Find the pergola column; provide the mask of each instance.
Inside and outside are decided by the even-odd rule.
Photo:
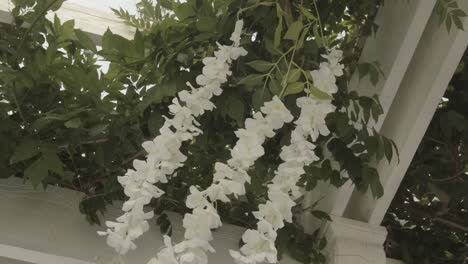
[[[384,110],[384,114],[376,125],[376,131],[380,129],[388,113],[407,70],[413,55],[419,42],[437,0],[415,0],[411,1],[390,1],[381,7],[376,17],[375,22],[379,27],[375,35],[369,37],[366,42],[359,62],[378,62],[385,76],[381,77],[375,86],[367,77],[360,79],[359,74],[355,73],[350,83],[350,89],[356,91],[362,95],[370,96],[377,94]],[[326,182],[320,182],[318,188],[307,195],[305,208],[319,200],[320,201],[316,208],[335,216],[343,216],[354,189],[354,185],[349,181],[339,189]],[[304,222],[310,232],[319,227],[322,223],[311,217],[305,217]]]
[[[334,217],[332,222],[328,222],[325,226],[324,230],[324,234],[328,242],[327,247],[325,251],[328,256],[328,264],[386,264],[387,260],[384,250],[383,245],[387,235],[387,231],[384,227],[371,225],[366,223],[340,217]]]
[[[444,25],[440,25],[438,16],[434,13],[430,18],[406,73],[381,128],[381,133],[387,137],[393,139],[398,148],[400,154],[398,163],[396,158],[390,163],[383,161],[379,163],[377,167],[384,190],[384,196],[376,201],[369,192],[364,194],[355,190],[347,206],[344,216],[377,225],[381,223],[391,203],[421,141],[429,125],[443,95],[468,45],[468,31],[459,30],[454,25],[449,33]],[[468,1],[458,0],[459,6],[464,10],[468,10]],[[468,29],[468,19],[464,19],[464,27]]]

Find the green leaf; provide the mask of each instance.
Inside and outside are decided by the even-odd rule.
[[[285,95],[294,94],[300,93],[304,91],[305,83],[303,82],[295,82],[293,83],[289,83],[286,89]]]
[[[211,33],[216,31],[217,22],[216,21],[215,17],[201,17],[196,24],[197,29],[198,29],[202,32],[209,32]]]
[[[240,127],[243,125],[245,108],[244,105],[243,101],[238,97],[234,96],[230,96],[227,101],[226,104],[227,111],[227,115],[236,121],[238,126]]]
[[[281,86],[280,81],[274,78],[273,79],[272,78],[268,84],[269,89],[272,94],[276,95],[280,95],[280,94],[282,90]]]
[[[314,86],[311,86],[310,89],[311,94],[318,99],[323,100],[330,100],[334,98],[330,95],[320,90]]]
[[[68,39],[74,36],[74,31],[75,21],[73,20],[69,20],[65,22],[64,22],[61,28],[62,31],[61,32],[60,38],[63,39]]]
[[[322,240],[321,238],[318,246],[318,249],[321,250],[325,249],[326,245],[327,245],[327,241],[326,237],[323,237]]]
[[[373,195],[375,198],[379,198],[383,196],[384,190],[382,185],[381,185],[379,176],[377,170],[374,168],[369,167],[365,166],[362,172],[362,177],[365,182],[365,183],[369,184]]]
[[[365,146],[361,144],[355,144],[351,146],[351,150],[356,154],[361,153],[365,150],[366,150]]]
[[[372,64],[369,68],[369,73],[371,82],[374,86],[378,83],[379,79],[379,73],[375,66],[373,65]]]
[[[43,153],[43,157],[40,159],[44,159],[44,162],[47,167],[49,172],[52,172],[62,176],[64,175],[63,167],[63,163],[62,162],[59,158],[56,153],[51,151],[48,151]]]
[[[162,117],[161,113],[157,112],[153,112],[149,118],[148,121],[148,129],[150,133],[154,136],[158,135],[159,134],[159,130],[162,126],[164,122],[164,118]]]
[[[46,162],[43,158],[39,158],[30,165],[24,172],[24,174],[25,178],[29,179],[31,182],[34,188],[38,188],[37,187],[48,175],[48,171],[47,167]]]
[[[68,120],[68,121],[64,123],[65,127],[70,128],[77,128],[81,127],[81,119],[79,118],[73,118],[75,119]]]
[[[290,71],[288,77],[288,83],[293,83],[298,81],[301,75],[301,70],[299,69],[294,69]]]
[[[94,52],[97,52],[96,46],[88,34],[78,29],[75,29],[75,34],[79,41],[82,46],[86,49],[90,50]]]
[[[98,124],[89,128],[89,132],[88,132],[91,137],[97,136],[100,135],[105,134],[106,131],[109,125],[110,124]]]
[[[447,16],[446,21],[445,19],[446,25],[447,31],[448,31],[450,32],[452,24],[452,18],[451,16]]]
[[[11,157],[10,159],[10,163],[13,164],[18,162],[21,161],[27,160],[35,156],[40,153],[40,141],[33,140],[28,138],[26,138],[16,147],[15,151]]]
[[[255,70],[259,72],[266,72],[270,70],[274,64],[274,63],[262,60],[256,60],[246,63],[249,66]]]
[[[361,79],[366,76],[369,72],[370,71],[371,65],[370,63],[359,63],[358,66],[359,79]]]
[[[255,90],[252,96],[252,104],[253,108],[257,111],[264,105],[264,102],[269,101],[271,100],[272,96],[268,89],[262,90],[264,89],[259,89]]]
[[[171,236],[172,234],[172,225],[170,220],[166,213],[162,213],[158,218],[156,223],[159,225],[161,233],[166,235]]]
[[[260,74],[253,74],[246,76],[237,82],[239,83],[237,84],[243,85],[248,89],[246,90],[252,91],[255,86],[262,84],[263,78],[264,80],[264,75]]]
[[[301,5],[299,5],[300,12],[307,18],[312,21],[315,21],[316,19],[314,15],[307,9]]]
[[[178,5],[177,5],[174,10],[175,15],[181,20],[183,20],[190,17],[195,16],[195,12],[191,5],[187,3],[182,3]]]
[[[326,212],[318,210],[315,210],[311,211],[311,214],[317,218],[321,220],[323,220],[332,221],[331,217]]]
[[[295,41],[298,39],[301,32],[303,28],[303,24],[301,20],[297,20],[299,21],[296,21],[289,26],[288,30],[283,38]]]
[[[392,160],[393,152],[393,146],[390,140],[384,137],[383,136],[383,140],[384,146],[386,159],[390,162]]]
[[[274,39],[273,44],[274,48],[278,48],[280,46],[282,34],[283,28],[283,17],[280,11],[281,9],[281,8],[278,3],[277,7],[277,11],[278,23],[276,27],[274,35]]]
[[[453,16],[453,22],[458,29],[460,30],[464,30],[463,22],[462,21],[459,16]]]

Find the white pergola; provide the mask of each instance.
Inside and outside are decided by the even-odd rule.
[[[369,264],[402,263],[385,257],[383,246],[387,232],[380,224],[396,192],[445,90],[468,44],[468,32],[454,29],[448,33],[444,26],[439,26],[438,17],[432,13],[437,0],[412,0],[408,1],[386,1],[376,18],[379,29],[376,35],[367,40],[361,59],[366,62],[379,61],[386,76],[375,86],[366,79],[352,78],[351,87],[362,94],[378,94],[385,112],[377,127],[384,135],[394,140],[400,152],[400,161],[382,162],[377,165],[385,193],[381,199],[375,200],[370,193],[360,194],[350,183],[338,189],[325,183],[308,195],[307,201],[314,201],[325,195],[318,207],[332,215],[333,221],[325,223],[312,219],[304,218],[304,225],[309,231],[320,226],[328,240],[326,251],[331,264]],[[89,225],[76,208],[83,194],[66,189],[50,187],[45,191],[35,190],[17,179],[0,180],[0,211],[5,212],[0,218],[0,263],[19,264],[31,263],[38,264],[82,264],[121,263],[116,255],[95,232],[102,228]],[[108,26],[114,32],[129,38],[133,37],[133,29],[123,24],[110,13],[74,3],[66,2],[58,13],[62,19],[75,19],[75,25],[90,34],[97,43]],[[236,247],[243,230],[239,227],[227,225],[215,233],[216,252],[210,259],[210,263],[233,263],[227,250]],[[124,257],[125,263],[134,264],[144,264],[163,243],[158,229],[155,223],[152,229],[137,242],[139,248]],[[7,23],[11,22],[8,0],[0,0],[0,22]],[[183,235],[179,217],[171,214],[174,224],[174,236],[178,239]],[[119,214],[119,207],[109,208],[108,217],[111,219]],[[468,10],[468,0],[457,0],[462,9]],[[286,257],[280,263],[287,264],[298,263]],[[468,19],[464,19],[464,26],[468,29]]]

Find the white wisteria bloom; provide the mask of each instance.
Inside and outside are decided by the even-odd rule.
[[[336,83],[336,78],[333,72],[329,67],[329,65],[325,63],[321,63],[319,68],[320,69],[311,71],[311,75],[315,86],[316,87],[323,92],[329,94],[333,94],[337,92],[338,90]]]
[[[228,195],[240,196],[245,194],[245,184],[251,181],[247,171],[264,152],[262,145],[266,139],[275,136],[274,130],[281,128],[285,123],[293,121],[293,117],[278,97],[274,97],[270,102],[265,103],[260,112],[254,114],[252,118],[246,120],[244,129],[240,129],[234,133],[239,138],[231,151],[231,159],[225,163],[215,162],[215,171],[212,184],[205,191],[200,191],[194,186],[190,186],[190,194],[187,198],[186,203],[187,207],[193,209],[192,213],[185,214],[183,221],[185,232],[184,236],[185,240],[173,246],[179,264],[207,264],[206,252],[212,250],[208,243],[213,239],[211,230],[221,226],[220,218],[215,208],[210,202],[224,201],[229,202]],[[244,240],[250,241],[240,251],[255,257],[256,260],[267,259],[271,261],[276,260],[276,249],[274,245],[276,234],[268,222],[264,221],[259,223],[259,231],[255,230],[244,235]],[[263,206],[263,210],[257,213],[260,220],[264,218],[279,225],[283,225],[283,219],[291,219],[290,207],[295,204],[288,196],[273,190],[269,195],[276,204],[271,203]],[[193,240],[206,242],[194,247]],[[244,257],[239,255],[240,260]]]
[[[338,89],[336,83],[336,77],[342,76],[343,74],[344,65],[340,64],[340,62],[342,59],[343,51],[333,48],[328,55],[322,55],[322,57],[327,59],[327,61],[320,63],[319,69],[311,71],[311,75],[315,86],[320,90],[330,95],[336,93]]]
[[[240,251],[229,251],[237,264],[277,263],[277,254],[275,244],[278,229],[282,228],[285,222],[292,222],[292,209],[295,205],[294,199],[298,199],[303,195],[297,184],[304,172],[304,167],[319,159],[314,152],[315,147],[314,143],[320,135],[327,136],[330,132],[326,125],[325,119],[328,114],[335,111],[335,106],[332,105],[330,100],[321,100],[311,97],[300,97],[296,102],[301,111],[299,117],[295,122],[296,127],[291,134],[291,143],[287,146],[283,146],[280,156],[283,162],[279,166],[272,181],[268,186],[268,201],[264,204],[259,205],[259,210],[253,213],[258,220],[257,230],[250,229],[245,232],[242,238],[245,244],[241,247]],[[341,51],[334,49],[329,54],[324,56],[328,61],[320,64],[320,69],[311,72],[314,84],[317,88],[329,94],[337,92],[336,77],[343,75],[343,67],[340,63],[342,55]]]
[[[125,175],[118,178],[119,183],[124,187],[124,192],[129,198],[123,205],[124,214],[114,222],[106,222],[108,230],[97,233],[107,237],[107,243],[119,253],[124,255],[127,251],[137,248],[133,241],[149,229],[148,219],[153,218],[153,213],[144,213],[144,206],[150,203],[151,199],[160,197],[164,192],[154,185],[158,183],[167,183],[169,176],[175,173],[178,168],[182,167],[187,158],[180,150],[182,143],[189,140],[202,133],[196,118],[202,115],[207,111],[213,110],[215,106],[210,100],[214,95],[220,95],[222,91],[221,86],[231,74],[230,63],[238,58],[247,54],[246,50],[239,46],[243,22],[238,20],[231,38],[235,44],[228,46],[218,44],[218,51],[213,52],[215,56],[203,59],[204,66],[201,74],[195,79],[200,88],[195,88],[188,83],[189,90],[181,91],[169,107],[170,117],[166,117],[165,123],[160,130],[160,135],[151,141],[144,142],[142,146],[148,154],[145,161],[136,160],[133,164],[134,169],[129,169]],[[205,203],[200,197],[196,189],[192,189],[192,195],[187,203],[195,209],[193,214],[188,214],[186,217],[195,221],[184,221],[184,226],[193,231],[187,236],[199,239],[201,237],[205,240],[211,238],[210,227],[221,225],[219,218],[215,209],[208,206],[201,213],[198,209]],[[184,255],[183,259],[175,259],[170,240],[165,239],[166,247],[156,258],[151,260],[150,264],[160,264],[185,263],[204,263],[204,256],[197,253],[199,248],[191,249],[190,254]],[[216,195],[222,200],[226,200],[225,195],[214,189],[210,195]],[[194,228],[204,222],[204,228]]]
[[[305,109],[301,113],[298,119],[295,123],[305,130],[305,132],[311,135],[313,142],[317,139],[319,135],[327,136],[330,132],[326,125],[325,118],[329,113],[335,111],[335,106],[332,105],[330,101],[326,100],[318,100],[314,98],[308,97],[297,98],[297,104],[301,109]]]
[[[329,54],[321,56],[329,61],[324,63],[331,69],[334,74],[334,75],[338,77],[343,75],[344,64],[340,64],[340,63],[342,59],[343,53],[342,51],[335,48],[334,48],[330,50]]]

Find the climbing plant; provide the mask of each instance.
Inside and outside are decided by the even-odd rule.
[[[302,192],[314,190],[318,181],[328,181],[337,187],[350,180],[362,191],[369,190],[378,198],[383,191],[377,171],[372,165],[375,160],[392,159],[395,151],[392,141],[380,135],[369,124],[370,120],[376,121],[382,112],[377,98],[361,96],[347,86],[353,72],[376,83],[382,77],[377,61],[358,62],[365,38],[379,28],[372,21],[381,3],[373,0],[352,1],[292,1],[192,0],[182,3],[175,1],[139,2],[136,16],[120,9],[113,11],[137,30],[131,41],[107,29],[98,46],[84,31],[74,28],[74,20],[62,21],[51,12],[59,8],[64,0],[14,0],[13,19],[10,24],[0,24],[0,169],[0,177],[20,177],[31,182],[34,187],[61,186],[85,193],[79,209],[91,223],[99,224],[107,206],[115,201],[132,201],[133,193],[125,189],[134,178],[126,169],[141,171],[151,154],[162,155],[162,150],[143,143],[183,128],[163,125],[181,110],[191,108],[194,125],[185,141],[178,146],[184,157],[176,168],[154,185],[145,187],[157,194],[146,202],[145,211],[152,210],[158,217],[157,222],[164,234],[171,236],[171,224],[165,211],[191,215],[191,208],[199,208],[193,201],[197,192],[211,187],[216,174],[215,165],[230,160],[231,150],[242,137],[235,133],[264,117],[272,123],[273,113],[283,113],[284,124],[271,126],[275,134],[265,133],[263,153],[244,169],[250,178],[241,185],[246,189],[230,193],[228,198],[216,203],[216,211],[223,223],[230,223],[256,230],[263,209],[272,198],[270,187],[280,164],[288,160],[280,153],[299,138],[290,132],[301,125],[308,127],[300,110],[308,104],[325,103],[328,108],[323,108],[320,127],[302,140],[314,144],[313,157],[305,165],[292,189],[284,194],[294,200],[290,212],[275,228],[274,248],[280,258],[284,251],[301,262],[325,262],[320,250],[327,244],[317,233],[306,234],[300,221],[305,213],[327,221],[327,214],[312,208],[302,208]],[[201,114],[194,114],[196,104],[188,105],[198,90],[209,86],[211,90]],[[223,79],[213,88],[198,76]],[[245,238],[241,242],[241,251],[245,256],[248,243]],[[203,193],[206,202],[214,202],[214,198]],[[137,233],[144,232],[147,226],[138,226]],[[213,207],[208,203],[201,206],[202,210]],[[275,253],[268,255],[268,261],[274,261]],[[126,203],[128,209],[135,204]],[[124,247],[131,250],[132,243]]]

